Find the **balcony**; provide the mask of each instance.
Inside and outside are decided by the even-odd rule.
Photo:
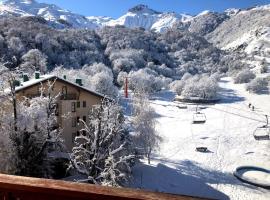
[[[149,192],[138,190],[117,188],[105,187],[87,184],[81,184],[68,182],[34,178],[22,177],[8,175],[4,175],[0,174],[0,200],[43,200],[47,199],[52,200],[87,200],[130,200],[191,200],[200,199],[200,198],[159,193]]]
[[[70,93],[68,94],[61,94],[60,99],[63,100],[77,100],[77,95],[74,93]]]

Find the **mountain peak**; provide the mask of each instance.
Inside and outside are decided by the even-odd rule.
[[[8,4],[29,4],[36,3],[36,1],[34,0],[6,0],[5,3]]]
[[[146,13],[155,14],[159,14],[161,13],[156,11],[152,9],[150,9],[147,5],[141,4],[138,5],[128,10],[129,12],[136,13]]]

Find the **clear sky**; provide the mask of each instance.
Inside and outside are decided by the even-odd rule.
[[[204,10],[223,11],[228,8],[246,8],[251,7],[255,5],[270,4],[270,0],[36,0],[39,2],[50,3],[55,4],[63,8],[67,9],[76,13],[88,16],[109,16],[115,18],[117,18],[125,13],[128,9],[133,7],[139,4],[144,4],[157,11],[173,11],[179,13],[185,13],[194,15]]]

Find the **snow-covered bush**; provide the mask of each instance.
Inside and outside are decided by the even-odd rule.
[[[205,99],[212,99],[216,98],[218,93],[219,87],[217,81],[213,78],[212,78],[205,75],[203,76],[195,76],[192,78],[188,79],[185,83],[185,85],[181,94],[183,97],[188,98],[195,97]]]
[[[257,76],[254,73],[248,69],[245,69],[241,71],[236,74],[233,78],[234,79],[234,83],[239,83],[239,84],[243,83],[247,83],[249,82]]]
[[[114,186],[118,186],[120,185],[129,178],[131,171],[130,165],[134,157],[128,147],[129,141],[128,143],[129,134],[124,129],[124,117],[120,106],[116,103],[105,100],[101,104],[94,106],[90,112],[87,123],[83,122],[84,127],[81,131],[81,135],[75,138],[75,146],[72,150],[71,158],[70,169],[74,169],[80,174],[84,176],[86,180],[90,183]]]
[[[268,81],[266,79],[262,78],[256,78],[246,85],[246,90],[253,93],[258,93],[256,94],[262,93],[268,91]]]

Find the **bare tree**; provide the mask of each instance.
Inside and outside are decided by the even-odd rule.
[[[154,118],[155,113],[153,109],[150,105],[144,92],[141,91],[140,93],[136,93],[136,94],[133,99],[134,115],[134,116],[133,120],[132,120],[135,133],[136,133],[135,138],[136,147],[137,147],[139,153],[143,151],[142,153],[147,157],[148,163],[149,165],[151,161],[151,156],[154,150],[157,150],[162,139],[157,133],[155,128],[156,124],[156,120]]]

